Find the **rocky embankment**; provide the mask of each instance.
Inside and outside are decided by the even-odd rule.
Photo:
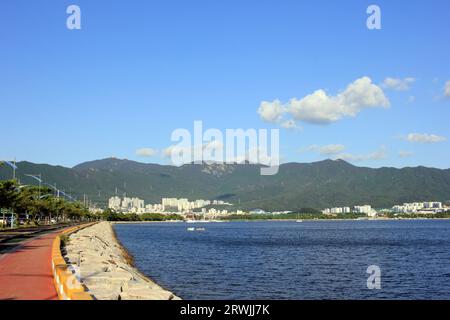
[[[65,257],[68,262],[78,273],[82,282],[96,299],[103,300],[171,300],[179,298],[172,293],[162,288],[144,276],[136,269],[129,264],[130,260],[126,252],[118,242],[110,223],[106,222],[101,222],[85,229],[83,229],[71,235],[65,248],[66,253]]]

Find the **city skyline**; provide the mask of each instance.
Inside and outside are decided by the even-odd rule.
[[[244,215],[251,214],[268,214],[275,215],[292,213],[292,211],[268,211],[261,209],[244,210],[236,209],[221,209],[211,208],[207,209],[204,207],[212,205],[227,206],[232,207],[234,204],[219,200],[207,200],[199,199],[191,201],[186,198],[162,198],[161,203],[155,204],[145,204],[145,201],[137,197],[114,196],[108,199],[108,209],[118,212],[128,214],[140,214],[153,213],[170,214],[175,213],[183,215],[196,214],[200,214],[206,217],[226,216],[232,214]],[[445,212],[450,209],[450,202],[443,203],[439,201],[426,201],[422,202],[412,202],[394,205],[389,208],[381,208],[375,209],[369,204],[326,208],[320,211],[324,215],[331,216],[335,216],[339,214],[348,214],[353,213],[365,215],[370,218],[377,218],[380,213],[383,215],[387,212],[398,214],[433,214]],[[201,209],[201,211],[193,211],[196,209]]]
[[[191,214],[197,209],[201,209],[201,212],[195,212],[197,214],[201,214],[205,216],[212,216],[227,215],[231,213],[243,214],[242,210],[229,211],[228,209],[204,208],[210,205],[229,206],[233,205],[229,203],[221,200],[208,200],[198,199],[191,201],[186,198],[162,198],[161,203],[151,204],[145,204],[145,201],[136,197],[123,197],[115,196],[108,199],[108,209],[114,210],[114,211],[128,214],[132,213],[136,214],[155,213],[164,213],[162,214],[176,213],[184,215]]]

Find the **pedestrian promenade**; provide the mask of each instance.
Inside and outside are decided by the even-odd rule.
[[[53,278],[51,268],[51,261],[52,243],[58,232],[56,231],[25,242],[17,247],[12,251],[0,255],[0,300],[57,300],[58,298],[53,282]]]

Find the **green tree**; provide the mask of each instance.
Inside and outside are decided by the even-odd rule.
[[[96,219],[98,218],[92,214],[78,202],[69,202],[61,198],[54,197],[50,188],[44,187],[39,188],[35,186],[18,186],[16,182],[8,180],[0,182],[0,207],[12,209],[19,214],[27,214],[33,221],[38,222],[44,220],[50,222],[53,218],[57,221],[67,221],[68,219],[72,221],[80,221]]]
[[[10,209],[14,208],[14,205],[16,201],[18,195],[16,182],[11,180],[6,180],[8,181],[4,181],[0,182],[0,208],[10,208]]]

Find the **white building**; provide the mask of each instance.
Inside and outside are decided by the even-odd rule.
[[[392,211],[396,213],[404,213],[408,214],[417,213],[435,213],[440,212],[445,210],[443,207],[442,202],[439,202],[434,201],[430,202],[419,202],[407,203],[403,203],[403,205],[396,205],[392,207]]]
[[[354,206],[353,212],[358,213],[369,214],[372,210],[371,206],[369,205],[364,205],[360,206]]]
[[[147,204],[149,205],[145,205],[145,212],[148,213],[160,213],[164,211],[163,206],[162,204]]]
[[[195,209],[203,208],[213,203],[219,205],[232,205],[222,201],[216,200],[212,202],[209,200],[197,199],[199,200],[190,201],[185,198],[162,198],[161,203],[159,204],[145,204],[144,200],[134,197],[131,198],[127,197],[122,198],[116,196],[110,198],[108,202],[108,207],[116,211],[127,213],[135,213],[139,214],[146,213],[162,213],[167,212],[184,213],[188,213]],[[210,209],[208,212],[205,208],[202,213],[215,216],[228,214],[228,210],[222,210]]]
[[[323,214],[335,214],[350,213],[351,211],[350,207],[334,207],[332,208],[327,208],[323,210],[322,211]]]
[[[359,206],[355,206],[352,212],[365,214],[369,217],[376,217],[377,213],[370,205],[363,205]]]
[[[108,202],[108,208],[109,208],[116,211],[128,213],[143,213],[145,210],[145,205],[144,200],[137,198],[130,198],[124,197],[122,200],[120,197],[116,196],[115,197],[111,197]]]
[[[337,207],[333,207],[335,208],[331,208],[330,211],[333,214],[339,214],[343,213],[343,208]]]
[[[112,209],[113,210],[120,210],[121,204],[121,199],[117,196],[113,197],[111,197],[108,202],[108,208]]]
[[[163,198],[162,201],[163,210],[166,211],[175,210],[179,212],[186,212],[195,209],[201,208],[207,206],[211,204],[211,201],[207,200],[200,199],[192,201],[187,200],[189,199],[183,198],[178,199],[176,198]]]
[[[162,201],[163,210],[165,210],[171,208],[177,208],[178,206],[178,199],[176,198],[163,198]]]

